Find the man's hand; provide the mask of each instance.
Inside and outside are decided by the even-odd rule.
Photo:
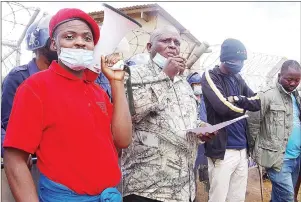
[[[171,79],[172,79],[178,74],[183,74],[184,71],[186,66],[186,59],[183,58],[179,56],[174,56],[176,57],[169,57],[167,60],[166,64],[163,68],[163,72]]]
[[[201,142],[199,143],[210,141],[217,133],[217,131],[213,133],[199,134],[197,134],[192,132],[188,132],[186,135],[189,142]]]
[[[199,134],[197,136],[202,142],[206,142],[211,140],[217,133],[217,131],[213,133]]]
[[[119,81],[123,81],[124,79],[125,72],[121,70],[113,70],[109,67],[111,67],[115,64],[121,59],[119,55],[120,54],[111,54],[111,55],[104,57],[103,55],[101,58],[101,67],[102,71],[106,77],[107,77],[109,81],[114,81],[112,80]]]

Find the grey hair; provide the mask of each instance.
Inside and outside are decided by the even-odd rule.
[[[153,42],[156,38],[165,33],[176,33],[180,35],[179,31],[174,27],[170,25],[166,25],[168,26],[161,27],[156,29],[151,33],[149,42]]]

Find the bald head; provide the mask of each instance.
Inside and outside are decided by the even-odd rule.
[[[179,31],[175,28],[171,26],[163,26],[165,27],[155,29],[152,33],[151,33],[149,42],[147,45],[148,52],[150,53],[152,59],[157,53],[158,53],[167,58],[179,55],[180,51],[181,38],[180,35]]]

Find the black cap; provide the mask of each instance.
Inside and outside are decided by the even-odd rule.
[[[228,38],[230,39],[226,39],[221,46],[221,48],[220,61],[223,62],[231,60],[246,60],[247,58],[247,52],[245,47],[243,43],[236,39]]]

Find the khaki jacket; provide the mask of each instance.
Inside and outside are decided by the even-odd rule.
[[[273,168],[278,171],[280,171],[282,166],[287,145],[288,139],[292,131],[293,123],[293,105],[291,95],[284,90],[281,85],[277,83],[277,84],[272,87],[268,87],[259,94],[261,102],[261,112],[248,112],[249,118],[249,128],[250,134],[249,141],[249,145],[253,151],[253,156],[258,164],[266,168]],[[300,107],[300,97],[297,91],[292,92],[296,98],[299,109]]]

